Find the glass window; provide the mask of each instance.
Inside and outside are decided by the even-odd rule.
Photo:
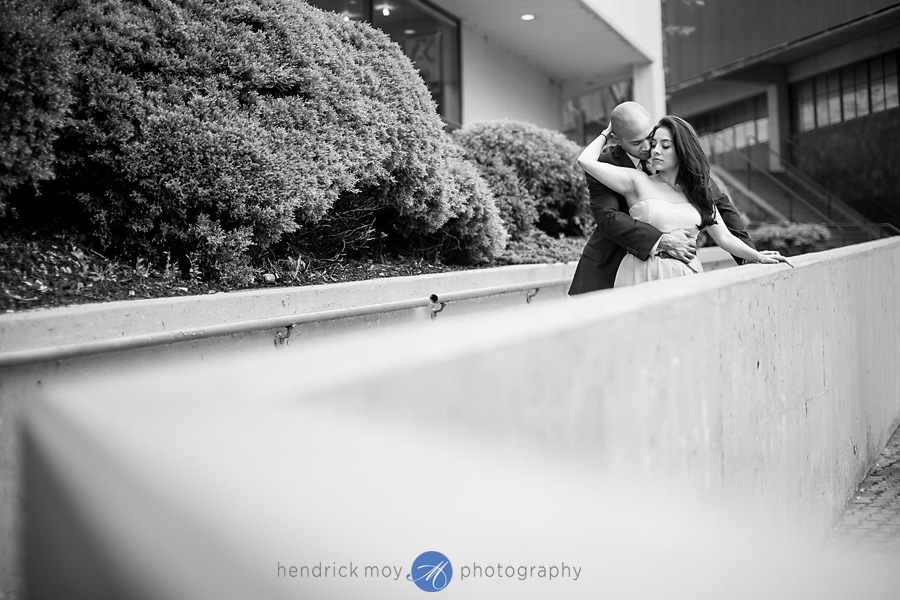
[[[823,74],[814,79],[815,103],[816,127],[822,127],[829,125],[828,112],[827,77]]]
[[[385,32],[402,47],[415,64],[438,106],[438,111],[444,119],[454,124],[461,123],[461,99],[459,29],[457,21],[416,0],[394,0],[389,4],[375,1],[371,23]]]
[[[880,58],[870,60],[870,77],[871,83],[870,88],[871,108],[873,113],[880,112],[885,110],[885,92],[883,68],[883,60]]]
[[[841,91],[843,111],[843,120],[853,119],[857,117],[856,104],[856,92],[854,70],[851,66],[841,70]]]
[[[310,0],[310,4],[317,7],[343,15],[347,19],[366,21],[371,20],[371,0]]]
[[[714,139],[714,154],[723,154],[732,151],[734,148],[734,130],[731,126],[716,133]]]
[[[814,93],[813,81],[810,79],[793,86],[794,93],[795,119],[795,125],[801,132],[813,130],[815,127]]]
[[[856,66],[855,70],[856,100],[856,104],[857,116],[867,116],[870,112],[870,100],[869,91],[868,68],[867,63],[863,63]]]
[[[794,131],[805,131],[866,116],[870,114],[900,107],[900,53],[896,52],[839,69],[791,85],[791,105]]]
[[[842,119],[841,110],[841,100],[839,72],[833,71],[827,75],[828,118],[828,124],[835,124],[840,123]]]
[[[714,155],[713,151],[712,136],[711,134],[704,134],[699,136],[699,140],[701,147],[703,151],[708,157],[712,158]]]
[[[349,19],[366,21],[385,32],[401,47],[414,63],[437,104],[439,114],[449,124],[458,126],[461,122],[461,90],[459,32],[458,21],[417,0],[393,0],[388,3],[383,0],[308,0],[312,5],[342,14]]]
[[[747,146],[751,143],[749,138],[752,134],[748,131],[747,122],[737,124],[734,126],[735,138],[735,148],[739,149]]]
[[[897,54],[885,57],[884,69],[885,75],[885,99],[886,109],[897,108],[900,104],[900,98],[898,98],[898,83],[897,60]]]

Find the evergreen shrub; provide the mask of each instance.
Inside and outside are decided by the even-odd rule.
[[[560,133],[523,122],[504,120],[471,124],[453,132],[454,139],[464,149],[465,157],[475,163],[490,186],[511,239],[522,239],[536,227],[553,237],[560,235],[580,236],[593,225],[588,202],[589,196],[584,174],[577,164],[577,157],[582,149]]]
[[[453,208],[453,216],[437,235],[441,240],[441,255],[452,261],[468,264],[473,264],[490,260],[504,250],[509,238],[494,197],[489,186],[479,174],[477,168],[470,162],[464,159],[456,146],[448,141],[448,170],[445,188],[455,201]]]
[[[363,251],[374,243],[403,244],[411,231],[437,235],[441,228],[474,208],[462,205],[444,186],[453,167],[433,100],[410,60],[383,32],[294,0],[144,0],[49,0],[73,38],[73,110],[57,141],[57,178],[52,192],[78,205],[89,219],[92,233],[106,248],[159,261],[177,260],[183,271],[234,283],[248,283],[259,260],[285,243],[312,253],[320,250],[309,242],[319,239]],[[481,251],[497,246],[497,240],[475,240]],[[487,206],[492,199],[479,196],[476,200]]]
[[[53,177],[53,143],[57,130],[65,116],[70,99],[68,75],[70,69],[68,47],[65,31],[57,26],[42,0],[0,0],[0,217],[4,216],[12,192],[18,188],[27,188],[28,195],[35,190],[39,182]]]

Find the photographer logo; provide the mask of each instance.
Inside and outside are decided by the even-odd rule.
[[[419,555],[414,561],[410,572],[407,576],[407,580],[412,581],[420,589],[427,592],[435,592],[443,590],[449,583],[452,577],[452,565],[445,555],[436,551],[428,551]]]

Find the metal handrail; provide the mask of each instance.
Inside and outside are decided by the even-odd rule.
[[[880,226],[884,229],[891,231],[896,235],[900,235],[900,228],[890,223],[887,222],[875,223]]]
[[[793,201],[796,200],[822,219],[824,223],[837,228],[840,232],[842,237],[842,241],[846,243],[846,233],[840,226],[810,203],[776,178],[764,168],[753,160],[746,153],[738,153],[746,162],[748,166],[748,176],[752,168],[756,169],[759,173],[773,183],[782,191],[788,195],[790,199],[789,208],[789,217],[793,220]],[[750,188],[749,181],[748,182],[748,188]]]
[[[833,200],[838,199],[836,195],[824,188],[803,172],[792,164],[781,158],[781,163],[784,168],[786,173],[812,194],[821,196],[825,198],[829,217],[832,217]],[[780,158],[779,154],[770,148],[770,151]]]
[[[834,165],[811,150],[810,150],[789,137],[784,139],[791,148],[799,150],[819,162],[826,171],[831,172],[838,172],[838,168]],[[900,220],[900,216],[892,209],[875,198],[869,198],[869,200],[891,215],[893,217]]]
[[[857,228],[861,230],[869,230],[866,226],[851,222],[834,222],[830,223],[826,223],[823,225],[835,227],[839,229],[844,228],[852,229]],[[879,226],[881,229],[890,231],[889,235],[896,235],[900,236],[900,229],[890,223],[884,222],[877,223],[875,222],[871,222],[869,224]],[[763,225],[782,225],[785,223],[776,221],[754,221],[752,226]],[[870,234],[870,240],[879,238],[872,238]],[[879,237],[884,237],[883,232]]]
[[[836,195],[827,190],[781,155],[780,153],[770,146],[766,145],[769,154],[775,156],[788,173],[800,180],[799,183],[815,195],[820,195],[826,198],[827,203],[828,217],[832,218],[832,198],[839,200]],[[759,139],[754,136],[749,137],[757,144]]]
[[[868,230],[873,224],[870,220],[851,208],[846,206],[838,196],[823,186],[789,161],[771,146],[765,146],[770,155],[774,155],[785,170],[785,173],[800,185],[808,192],[817,197],[824,198],[827,208],[829,218],[833,219],[832,209],[835,204],[843,215],[858,222],[849,224]],[[869,230],[870,237],[878,237]],[[755,142],[759,141],[753,136],[749,136]]]
[[[51,346],[43,348],[11,351],[0,353],[0,368],[82,357],[205,339],[255,331],[288,328],[288,334],[280,337],[287,338],[292,328],[299,325],[427,307],[431,307],[433,316],[451,302],[534,290],[568,284],[572,278],[559,278],[446,293],[442,295],[432,294],[428,297],[300,314],[285,315],[133,336],[92,341],[76,344]],[[534,293],[529,293],[525,300],[529,303]]]

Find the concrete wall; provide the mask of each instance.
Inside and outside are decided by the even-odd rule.
[[[258,290],[201,296],[105,303],[0,315],[0,358],[11,352],[52,349],[107,340],[144,339],[172,332],[284,315],[295,315],[427,298],[433,293],[445,299],[446,293],[539,281],[558,280],[558,284],[543,288],[529,300],[527,291],[449,303],[433,321],[441,322],[474,312],[499,309],[517,305],[538,304],[564,296],[576,264],[572,264],[526,265],[325,285]],[[270,329],[65,360],[47,360],[23,366],[0,368],[0,598],[17,600],[21,491],[21,456],[18,423],[24,410],[45,386],[61,382],[69,384],[106,378],[147,367],[166,370],[185,363],[196,367],[221,356],[270,357],[354,330],[382,331],[400,325],[418,322],[432,325],[431,308],[423,307],[302,325],[294,329],[286,343],[279,343],[277,336],[285,333],[285,329]],[[720,259],[711,253],[708,259],[711,265]]]
[[[888,239],[795,258],[796,267],[755,265],[599,293],[383,332],[352,334],[281,354],[209,361],[77,382],[60,380],[34,400],[28,426],[33,488],[39,490],[30,530],[32,548],[48,552],[28,557],[35,582],[65,562],[52,526],[41,527],[42,517],[61,514],[41,504],[42,498],[55,498],[96,544],[100,572],[124,573],[148,597],[246,597],[261,580],[273,585],[276,562],[294,564],[350,560],[355,556],[403,558],[431,548],[461,556],[554,560],[564,555],[593,566],[592,586],[614,585],[614,598],[644,590],[633,597],[719,598],[725,588],[731,597],[791,598],[815,588],[815,597],[841,597],[846,592],[886,599],[897,587],[877,588],[877,577],[835,581],[836,572],[860,578],[858,563],[815,562],[817,578],[808,578],[808,553],[773,545],[748,547],[741,538],[705,537],[717,525],[722,504],[745,523],[798,528],[821,536],[830,526],[900,420],[900,239]],[[290,597],[301,590],[319,597],[396,597],[396,589],[358,582],[287,581],[269,597]],[[594,597],[598,588],[521,586],[515,596]],[[659,520],[676,498],[692,494],[700,520]],[[656,579],[635,576],[649,565],[697,576]],[[496,597],[501,588],[494,584],[460,597]],[[648,502],[638,512],[630,504],[637,497]]]
[[[508,119],[528,122],[541,127],[558,131],[562,130],[563,109],[562,86],[540,70],[506,48],[498,44],[476,29],[464,23],[461,30],[462,60],[463,125],[483,121]]]
[[[548,265],[526,265],[336,284],[262,290],[202,296],[106,303],[0,315],[0,362],[12,352],[54,349],[106,340],[145,339],[178,331],[190,331],[205,327],[287,315],[298,315],[424,298],[436,293],[441,300],[449,293],[529,282],[558,280],[558,284],[543,287],[528,301],[528,290],[450,303],[436,316],[435,323],[477,312],[497,310],[525,304],[539,304],[565,296],[576,263]],[[283,328],[261,330],[66,360],[44,360],[34,364],[0,369],[0,593],[11,599],[18,548],[21,461],[17,424],[24,409],[45,386],[59,381],[74,382],[109,377],[140,368],[153,367],[164,369],[181,364],[199,365],[218,357],[234,355],[269,357],[356,330],[380,331],[415,322],[431,324],[430,306],[306,324],[297,327],[283,344],[277,336],[287,333]],[[718,248],[701,248],[699,255],[707,271],[734,266],[732,259]]]
[[[895,364],[900,351],[900,240],[891,239],[794,258],[797,268],[755,265],[579,297],[549,299],[541,291],[529,307],[520,296],[508,309],[447,319],[453,306],[432,322],[427,312],[418,323],[386,332],[357,321],[364,331],[306,344],[316,336],[298,335],[289,346],[274,345],[271,331],[260,338],[241,336],[3,370],[0,385],[2,432],[2,567],[7,596],[16,575],[20,463],[17,424],[23,412],[38,403],[78,439],[115,433],[116,444],[150,436],[185,453],[194,441],[189,432],[212,412],[230,415],[232,401],[243,407],[285,401],[302,411],[335,410],[362,429],[374,428],[378,437],[393,425],[452,434],[460,445],[484,444],[498,456],[569,462],[592,482],[642,481],[657,491],[686,489],[710,498],[742,504],[741,514],[778,524],[795,523],[820,534],[835,518],[900,419],[900,377]],[[158,316],[145,315],[147,305],[162,310],[167,328],[197,309],[185,310],[190,299],[163,302],[149,301],[0,317],[0,339],[52,343],[83,338],[86,311],[106,316],[93,322],[157,327]],[[300,310],[285,290],[193,299],[213,307],[233,303],[239,309],[210,308],[209,321],[268,313],[280,305]],[[451,274],[460,288],[466,279],[472,288],[501,279],[568,277],[572,265]],[[321,308],[362,284],[296,290]],[[85,401],[114,421],[97,429],[79,419]],[[439,292],[443,284],[408,280],[404,294]],[[45,326],[41,334],[13,335],[12,320]],[[287,473],[300,455],[269,457]],[[250,444],[257,434],[235,429],[232,438]],[[385,301],[392,286],[380,288],[369,287],[369,293]],[[92,386],[107,381],[112,387],[98,394]]]

